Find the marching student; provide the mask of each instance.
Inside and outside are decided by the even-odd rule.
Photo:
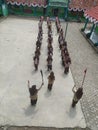
[[[81,87],[76,90],[75,91],[76,86],[75,85],[72,89],[72,90],[74,94],[74,96],[72,102],[72,107],[74,108],[78,102],[82,97],[83,93],[83,87]]]
[[[39,89],[36,88],[36,85],[32,85],[32,87],[30,87],[30,81],[28,79],[28,87],[30,94],[31,105],[34,106],[32,105],[36,105],[38,98],[38,92],[42,87],[44,85],[43,81]]]
[[[51,91],[53,86],[53,85],[55,78],[53,70],[48,77],[48,90]]]

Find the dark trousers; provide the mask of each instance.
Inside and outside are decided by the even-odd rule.
[[[48,90],[51,91],[52,89],[52,84],[48,84]]]
[[[69,67],[65,67],[64,73],[67,74],[69,71]]]
[[[73,109],[74,108],[78,102],[79,101],[75,101],[73,98],[72,105]]]
[[[37,99],[33,100],[31,98],[31,105],[36,105],[37,101]]]
[[[35,64],[35,70],[38,70],[38,64]]]
[[[52,70],[52,65],[48,65],[48,71],[51,70]]]

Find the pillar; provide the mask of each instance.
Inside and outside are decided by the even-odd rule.
[[[89,20],[87,18],[85,23],[84,28],[81,29],[81,31],[85,31],[86,28]]]
[[[67,7],[65,7],[66,11],[65,9],[65,20],[69,19],[68,18],[68,12],[69,4],[70,0],[68,0]]]
[[[87,38],[91,38],[90,37],[94,29],[95,25],[93,22],[93,25],[91,29],[90,33],[86,34]]]
[[[34,16],[36,16],[36,7],[34,7]]]

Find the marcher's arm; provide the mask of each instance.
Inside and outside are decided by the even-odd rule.
[[[37,88],[38,92],[42,87],[44,84],[43,82],[38,90]]]
[[[72,90],[74,94],[76,92],[74,88],[77,88],[76,87],[76,85],[74,85],[74,87],[73,86]]]

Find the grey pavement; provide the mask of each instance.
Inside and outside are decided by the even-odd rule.
[[[95,50],[88,42],[83,36],[80,32],[80,30],[84,25],[85,24],[77,23],[69,23],[67,35],[66,39],[67,39],[68,44],[68,48],[72,61],[71,69],[73,76],[75,82],[77,87],[80,87],[82,82],[83,76],[83,72],[86,67],[87,69],[87,74],[84,85],[84,94],[82,99],[81,102],[82,109],[86,120],[87,126],[93,130],[98,130],[98,54]],[[65,24],[63,24],[63,27],[65,27]]]
[[[39,127],[32,127],[34,126],[30,127],[24,127],[10,126],[3,126],[5,127],[1,127],[0,130],[91,130],[88,128],[83,129],[85,128],[53,128],[49,127],[51,128]]]
[[[89,128],[93,130],[98,130],[98,54],[86,40],[82,35],[80,32],[80,29],[85,25],[82,23],[69,23],[68,28],[67,36],[68,48],[72,61],[71,69],[73,76],[75,82],[77,87],[80,87],[83,77],[83,72],[86,67],[88,69],[87,74],[84,85],[84,94],[81,100],[81,106],[85,117],[86,123],[88,128],[83,129],[81,128],[64,128],[61,130],[89,130]],[[27,127],[17,127],[3,126],[5,127],[0,127],[0,130],[37,130],[59,130],[61,129],[55,128],[51,128]],[[65,29],[65,23],[64,23],[62,25]]]

